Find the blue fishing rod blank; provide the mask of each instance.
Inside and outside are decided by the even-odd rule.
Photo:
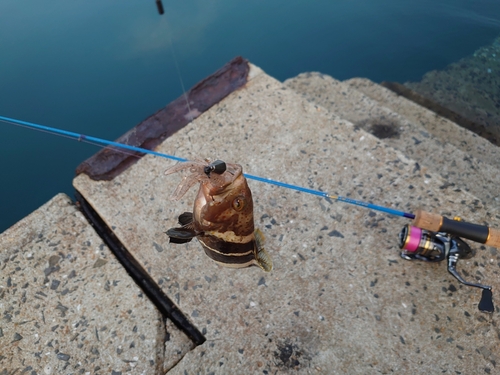
[[[0,121],[24,127],[41,131],[60,136],[64,136],[79,141],[96,144],[103,146],[110,146],[126,150],[157,156],[184,163],[187,159],[142,148],[91,136],[33,123],[2,116],[0,116]],[[285,188],[318,196],[331,199],[349,204],[363,207],[393,215],[412,219],[416,218],[414,214],[405,212],[374,204],[345,197],[334,195],[321,191],[307,188],[249,174],[243,174],[246,178]]]

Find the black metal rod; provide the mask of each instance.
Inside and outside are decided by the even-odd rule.
[[[163,315],[164,317],[168,318],[181,330],[197,345],[203,344],[206,340],[204,336],[189,320],[167,295],[163,291],[132,255],[128,252],[124,246],[80,193],[75,190],[75,196],[82,212],[101,238],[114,254],[128,273]]]

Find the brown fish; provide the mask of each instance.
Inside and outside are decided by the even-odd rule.
[[[187,170],[188,172],[173,194],[171,199],[178,200],[196,183],[200,183],[200,188],[194,203],[193,213],[187,212],[180,215],[178,221],[181,226],[169,229],[166,233],[170,238],[170,243],[186,243],[197,237],[207,255],[221,265],[234,268],[241,268],[256,265],[266,271],[272,271],[272,262],[264,247],[264,237],[260,231],[254,228],[253,209],[253,202],[251,192],[248,186],[240,165],[217,160],[211,163],[199,161],[191,161],[180,163],[166,170],[165,175]]]

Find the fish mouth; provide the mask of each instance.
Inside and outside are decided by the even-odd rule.
[[[172,200],[180,200],[188,190],[197,183],[201,183],[201,187],[208,195],[213,196],[224,194],[239,177],[243,176],[241,165],[232,163],[226,163],[220,160],[211,163],[201,160],[196,160],[179,163],[169,168],[165,171],[165,175],[168,175],[179,172],[183,172],[184,176],[181,182],[177,187],[171,197]]]

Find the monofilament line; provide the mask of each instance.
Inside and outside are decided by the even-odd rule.
[[[164,16],[167,32],[168,37],[170,45],[170,48],[175,66],[180,82],[181,86],[188,110],[189,115],[191,115],[191,110],[188,97],[185,88],[184,84],[180,70],[175,52],[172,38],[171,33],[171,29],[169,26],[168,20],[167,20],[166,16]]]

